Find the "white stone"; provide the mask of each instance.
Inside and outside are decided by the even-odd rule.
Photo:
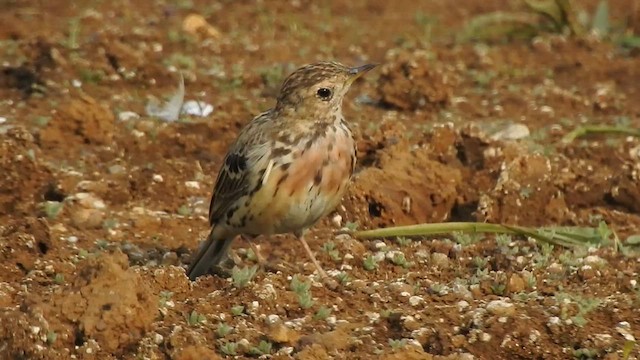
[[[411,306],[415,307],[419,305],[424,302],[424,299],[422,297],[418,296],[412,296],[409,298],[409,302]]]

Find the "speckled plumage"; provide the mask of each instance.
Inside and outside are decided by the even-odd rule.
[[[338,206],[353,174],[356,161],[355,143],[350,129],[343,117],[341,107],[343,98],[353,81],[362,74],[374,67],[370,65],[354,68],[350,68],[336,62],[320,62],[302,67],[292,73],[284,82],[278,95],[275,107],[257,116],[243,129],[229,149],[217,178],[209,210],[210,234],[193,259],[187,272],[191,280],[206,273],[223,259],[234,238],[240,235],[251,237],[274,234],[293,233],[297,236],[321,275],[325,274],[304,240],[303,232]]]

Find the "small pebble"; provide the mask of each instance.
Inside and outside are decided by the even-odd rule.
[[[409,298],[409,302],[411,306],[415,307],[423,303],[424,301],[424,299],[422,297],[418,296],[412,296]]]
[[[515,306],[511,303],[504,300],[494,300],[489,302],[486,307],[487,311],[494,315],[501,316],[511,316],[515,314]]]
[[[118,114],[118,119],[121,121],[126,121],[140,118],[140,114],[139,116],[137,113],[130,111],[123,111]]]

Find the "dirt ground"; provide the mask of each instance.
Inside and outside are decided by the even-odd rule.
[[[533,38],[478,42],[460,40],[457,35],[475,16],[494,11],[526,11],[522,2],[509,0],[413,1],[157,1],[75,1],[1,0],[0,13],[0,359],[203,359],[259,357],[281,359],[640,359],[640,299],[638,238],[640,231],[640,139],[626,136],[590,136],[563,144],[562,137],[579,125],[589,124],[640,126],[640,52],[594,35],[543,32]],[[312,229],[309,242],[323,266],[340,284],[335,290],[323,287],[314,275],[314,269],[291,235],[259,240],[260,249],[279,268],[258,273],[244,288],[227,279],[209,275],[190,283],[184,274],[189,258],[207,232],[207,214],[212,185],[227,147],[250,117],[272,106],[282,78],[298,66],[325,58],[355,65],[375,61],[383,64],[353,86],[343,108],[357,135],[359,159],[356,178],[339,209]],[[336,231],[343,227],[360,229],[442,221],[479,221],[533,226],[552,225],[596,226],[604,220],[622,243],[575,249],[551,248],[523,238],[446,236],[426,239],[356,239]],[[182,115],[179,121],[169,122],[146,115],[145,107],[151,97],[162,99],[176,92],[179,69],[184,74],[186,99],[203,101],[215,107],[209,116]],[[640,29],[640,1],[609,0],[611,27],[629,35]],[[237,240],[235,252],[246,266],[255,264],[246,244]],[[310,284],[311,299],[303,299],[294,283],[301,279]],[[579,1],[581,11],[593,15],[598,1]]]

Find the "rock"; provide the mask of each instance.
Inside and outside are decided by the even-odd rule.
[[[491,139],[498,141],[515,140],[522,139],[528,137],[530,134],[529,128],[523,124],[510,124],[491,135]]]
[[[300,339],[301,335],[296,331],[280,323],[270,326],[266,333],[267,338],[273,342],[283,344],[288,344],[290,345],[296,343]]]
[[[190,345],[185,348],[181,350],[174,351],[174,355],[170,356],[172,360],[217,360],[222,358],[213,350],[203,346]]]
[[[193,35],[197,35],[203,37],[207,37],[211,38],[218,39],[222,36],[219,30],[208,23],[206,19],[201,15],[193,13],[187,16],[183,21],[182,26],[183,31],[189,34]]]
[[[410,305],[414,307],[418,306],[424,302],[424,299],[420,296],[411,296],[409,299],[409,301]]]
[[[499,316],[513,316],[515,313],[515,305],[504,300],[493,300],[487,304],[486,308],[488,312],[494,315]]]
[[[525,288],[526,286],[524,280],[517,274],[512,274],[507,285],[507,290],[512,293],[517,293],[522,292]]]
[[[331,358],[327,353],[324,347],[318,344],[312,344],[302,349],[302,350],[295,354],[294,359],[301,360],[330,360]]]
[[[76,228],[81,229],[96,229],[101,227],[104,219],[104,214],[102,211],[95,209],[81,208],[77,208],[71,211],[71,219],[72,223]]]
[[[394,350],[392,354],[390,354],[379,357],[379,359],[384,360],[433,360],[433,355],[426,353],[421,349],[414,346],[407,346],[402,348]]]
[[[448,268],[450,262],[448,256],[445,254],[437,252],[431,254],[431,261],[433,265],[439,268],[444,269]]]
[[[301,337],[299,343],[303,345],[310,344],[319,344],[328,352],[342,351],[348,348],[352,342],[352,338],[350,333],[347,329],[354,326],[346,324],[348,325],[341,326],[337,329],[333,331],[322,333],[318,333]]]
[[[410,331],[414,331],[419,329],[420,328],[420,324],[416,319],[415,317],[411,316],[407,316],[402,318],[403,322],[403,326],[406,330]]]
[[[578,274],[582,280],[588,280],[593,278],[597,275],[597,271],[593,269],[593,267],[589,265],[582,265],[578,270]]]

